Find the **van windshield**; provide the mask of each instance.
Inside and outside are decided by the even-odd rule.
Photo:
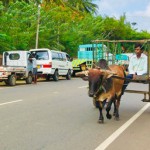
[[[36,59],[39,60],[48,60],[49,58],[48,51],[36,51],[32,53],[36,53]]]

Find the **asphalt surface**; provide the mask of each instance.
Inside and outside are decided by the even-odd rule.
[[[19,83],[13,87],[5,86],[5,84],[0,84],[0,150],[100,150],[104,149],[111,150],[149,150],[150,136],[150,110],[149,103],[140,102],[143,98],[143,94],[125,93],[122,98],[120,109],[120,120],[118,121],[113,119],[109,120],[105,117],[104,124],[97,123],[99,112],[92,104],[92,99],[87,94],[88,89],[87,87],[88,83],[79,78],[74,78],[69,81],[62,79],[57,82],[51,81],[47,82],[45,81],[41,81],[36,84],[27,85],[23,82]],[[127,89],[148,90],[148,84],[134,83],[130,83]]]

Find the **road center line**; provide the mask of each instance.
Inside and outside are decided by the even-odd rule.
[[[0,106],[9,104],[14,103],[20,102],[24,100],[19,99],[21,100],[12,101],[4,103],[0,103]]]
[[[123,131],[127,129],[139,116],[150,106],[150,103],[147,104],[139,111],[131,118],[124,124],[111,135],[102,143],[94,150],[104,150],[119,136],[122,132],[123,134]]]

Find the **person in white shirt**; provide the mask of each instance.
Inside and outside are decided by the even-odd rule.
[[[129,63],[129,68],[128,66],[129,74],[125,77],[129,79],[133,79],[137,76],[135,75],[142,75],[147,74],[147,65],[148,65],[147,61],[147,57],[143,52],[143,48],[141,44],[137,43],[136,45],[135,43],[135,55],[132,56]],[[124,94],[124,92],[129,83],[129,81],[125,80],[124,85],[122,90],[122,94]]]
[[[31,54],[30,58],[29,56],[29,60],[32,62],[33,72],[33,77],[35,85],[37,82],[37,65],[36,58],[36,54],[32,53],[34,54]]]

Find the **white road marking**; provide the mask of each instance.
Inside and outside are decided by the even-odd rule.
[[[80,88],[87,88],[89,86],[80,86],[82,87],[77,87]]]
[[[0,103],[0,106],[9,104],[14,103],[20,102],[24,100],[19,99],[21,100],[12,101],[4,103]]]
[[[52,92],[55,94],[56,94],[60,93],[57,91]]]
[[[147,104],[139,111],[131,118],[117,130],[110,136],[102,143],[94,150],[104,150],[119,136],[122,132],[123,134],[123,131],[127,129],[139,116],[150,106],[150,103]]]

